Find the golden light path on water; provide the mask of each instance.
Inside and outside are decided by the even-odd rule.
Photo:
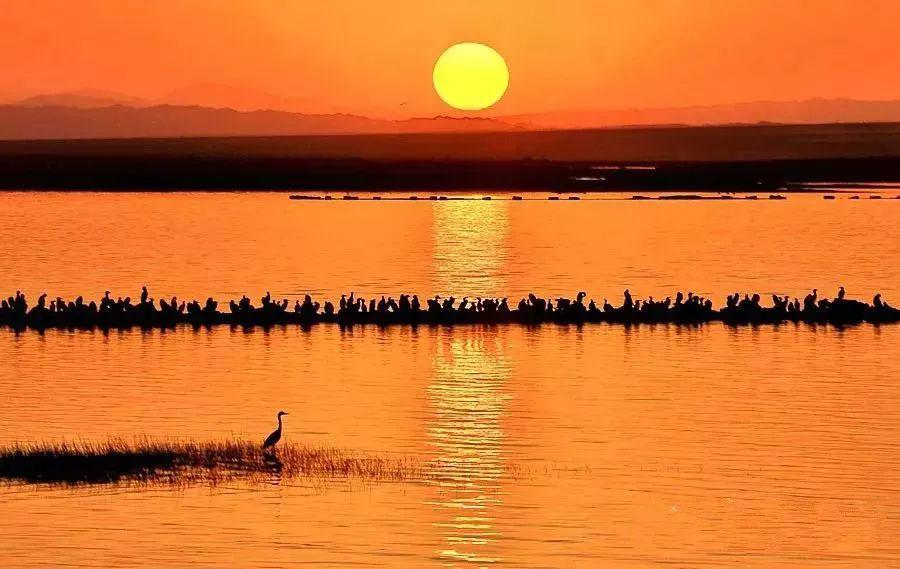
[[[455,291],[485,295],[506,295],[507,278],[503,268],[507,263],[509,228],[509,202],[449,201],[434,210],[433,239],[433,260],[437,283],[437,290],[451,294]]]
[[[435,416],[428,430],[434,448],[435,498],[429,502],[443,519],[435,524],[445,530],[446,548],[437,551],[441,558],[482,564],[500,562],[498,541],[502,538],[494,510],[503,504],[503,482],[506,466],[503,454],[504,435],[502,422],[506,405],[510,397],[505,385],[511,373],[511,364],[496,336],[488,334],[466,339],[454,339],[438,345],[438,351],[434,357],[434,381],[428,388],[428,400]]]
[[[434,416],[428,430],[430,444],[436,449],[433,461],[436,479],[433,483],[436,495],[428,502],[441,518],[434,524],[444,531],[445,546],[435,553],[443,560],[484,565],[501,561],[497,542],[502,538],[493,510],[502,505],[502,480],[504,473],[502,421],[506,403],[510,397],[505,387],[512,365],[496,335],[480,333],[468,338],[451,338],[446,342],[436,344],[437,350],[433,358],[433,381],[427,388],[428,401]],[[435,211],[434,228],[434,262],[443,290],[483,291],[487,294],[501,294],[506,285],[499,269],[505,262],[505,241],[508,237],[508,203],[481,204],[477,202],[457,201]]]

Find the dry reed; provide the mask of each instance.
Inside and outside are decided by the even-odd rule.
[[[127,482],[170,483],[219,482],[237,479],[261,481],[302,477],[317,478],[352,478],[373,481],[410,481],[423,480],[434,476],[424,464],[411,459],[365,455],[356,456],[340,449],[299,445],[281,445],[275,450],[263,450],[258,443],[236,440],[209,442],[192,442],[140,439],[133,441],[114,439],[104,442],[25,443],[0,449],[0,480],[29,483],[86,484]]]

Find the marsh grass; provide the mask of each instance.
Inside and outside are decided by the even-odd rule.
[[[258,482],[296,478],[348,478],[372,481],[414,481],[427,479],[433,476],[425,465],[411,459],[368,455],[353,455],[341,449],[284,444],[274,451],[261,449],[259,444],[238,440],[215,442],[188,442],[141,439],[133,441],[115,439],[101,443],[79,442],[18,444],[0,449],[0,480],[12,483],[18,482],[43,484],[162,483],[176,484],[206,482],[213,484],[239,479]]]

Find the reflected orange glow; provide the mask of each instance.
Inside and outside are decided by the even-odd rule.
[[[434,266],[437,278],[435,292],[447,296],[455,295],[459,300],[468,295],[474,302],[476,296],[505,296],[507,281],[505,269],[508,255],[509,211],[510,203],[500,201],[487,203],[479,200],[464,201],[448,201],[434,205],[433,244]]]
[[[254,488],[237,487],[169,489],[7,490],[0,501],[0,559],[15,567],[23,556],[49,564],[107,567],[126,557],[154,566],[187,556],[200,565],[286,565],[303,562],[341,567],[376,558],[392,566],[480,565],[466,560],[500,560],[511,566],[605,565],[626,557],[637,567],[652,567],[662,557],[684,566],[799,567],[826,556],[850,566],[885,567],[900,559],[894,538],[900,531],[900,469],[893,442],[900,433],[895,366],[900,327],[817,328],[791,325],[755,331],[751,328],[599,325],[582,327],[400,328],[358,327],[343,337],[334,327],[273,329],[270,333],[217,330],[110,334],[50,331],[45,335],[0,333],[0,349],[17,363],[0,367],[0,387],[8,403],[0,407],[1,440],[60,440],[75,434],[93,440],[138,434],[178,438],[264,437],[271,428],[273,409],[290,409],[285,439],[431,461],[441,478],[435,484],[361,484],[343,480]],[[507,466],[522,467],[521,477],[499,476]],[[174,536],[187,530],[194,536],[188,545]],[[61,535],[72,548],[59,548]],[[123,527],[134,538],[121,540]]]
[[[435,419],[428,431],[437,453],[433,460],[435,473],[439,478],[434,484],[436,496],[430,503],[441,517],[450,516],[449,520],[435,523],[443,531],[447,546],[436,553],[442,558],[478,564],[490,564],[500,562],[498,541],[502,538],[498,525],[496,508],[502,504],[502,481],[507,466],[503,456],[504,435],[502,422],[509,395],[506,391],[505,383],[511,371],[509,358],[503,352],[494,334],[484,333],[439,344],[434,359],[433,383],[427,389]]]
[[[900,436],[896,374],[900,327],[771,326],[730,328],[717,323],[701,326],[376,326],[210,330],[48,331],[43,335],[0,330],[1,443],[137,436],[263,440],[278,409],[288,410],[284,441],[317,444],[428,463],[438,479],[424,483],[360,485],[356,480],[299,481],[263,488],[39,490],[17,488],[0,499],[0,563],[26,567],[65,564],[107,567],[128,558],[154,567],[185,559],[202,566],[276,566],[305,562],[336,566],[376,561],[407,567],[437,565],[602,566],[617,562],[651,568],[662,559],[687,567],[728,564],[761,569],[806,566],[821,561],[872,568],[896,565],[900,479],[895,442]],[[809,287],[843,284],[854,297],[879,287],[889,301],[900,302],[900,264],[896,227],[900,226],[900,200],[835,200],[790,195],[788,200],[682,202],[457,200],[289,202],[284,194],[178,194],[106,195],[76,194],[6,194],[0,213],[0,240],[16,246],[0,263],[5,288],[64,295],[137,292],[149,276],[152,295],[227,299],[242,294],[298,297],[307,291],[334,299],[349,289],[368,298],[399,293],[510,294],[570,295],[585,287],[599,302],[629,286],[637,297],[669,294],[681,287],[720,299],[737,289],[801,294]],[[34,225],[15,223],[37,211],[42,214]],[[190,532],[190,545],[175,537]]]
[[[284,194],[107,194],[100,200],[86,193],[5,194],[5,207],[0,210],[0,240],[17,244],[16,254],[0,258],[7,294],[21,288],[32,301],[42,292],[72,298],[80,294],[98,300],[108,288],[115,295],[138,295],[141,284],[149,284],[152,296],[225,300],[246,294],[256,301],[269,290],[275,298],[300,299],[306,293],[335,300],[352,291],[367,298],[418,293],[423,304],[428,296],[509,296],[511,306],[529,292],[555,298],[585,290],[591,298],[619,303],[626,287],[639,298],[672,296],[678,288],[712,297],[718,306],[734,291],[787,294],[802,297],[814,286],[831,297],[839,284],[868,302],[877,291],[889,302],[900,305],[900,264],[884,262],[900,256],[900,241],[891,238],[900,224],[900,199],[823,201],[820,196],[792,196],[786,201],[748,200],[689,202],[645,202],[617,199],[569,201],[456,200],[289,202]],[[41,223],[27,226],[20,222],[42,211]],[[128,263],[106,262],[122,257],[122,244],[127,244]],[[98,236],[85,245],[84,235]]]

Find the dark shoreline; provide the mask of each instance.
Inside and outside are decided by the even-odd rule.
[[[320,190],[373,191],[412,190],[531,189],[596,192],[623,190],[672,191],[774,191],[797,184],[830,182],[839,183],[900,182],[900,124],[770,125],[704,127],[670,127],[560,131],[370,135],[142,139],[0,141],[0,190],[79,190],[124,191],[195,190]]]
[[[260,159],[238,158],[190,159],[167,157],[122,159],[109,157],[52,157],[36,155],[14,158],[0,156],[0,191],[39,191],[82,190],[120,192],[163,191],[215,191],[340,190],[348,193],[363,192],[485,190],[550,191],[595,193],[623,191],[700,192],[811,192],[806,183],[856,184],[869,182],[900,183],[900,158],[877,158],[748,162],[608,164],[537,161],[501,162],[407,162],[385,163],[356,160],[302,160],[271,158]],[[652,166],[653,170],[633,170],[633,166]],[[606,168],[600,176],[595,169],[599,166]]]

